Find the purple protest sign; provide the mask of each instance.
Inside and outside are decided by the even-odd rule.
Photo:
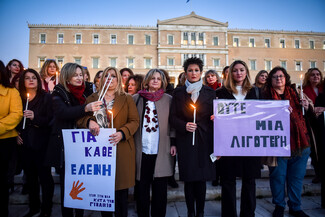
[[[290,156],[290,114],[288,109],[289,105],[289,100],[222,100],[214,100],[214,156]]]

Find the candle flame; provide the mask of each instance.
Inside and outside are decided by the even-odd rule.
[[[107,111],[111,114],[112,114],[114,113],[110,110]]]
[[[223,73],[221,76],[222,80],[224,77]]]
[[[193,104],[190,104],[195,110],[196,108]]]
[[[27,93],[27,98],[29,98],[29,93]]]
[[[300,77],[301,80],[303,78],[303,74],[301,74]]]

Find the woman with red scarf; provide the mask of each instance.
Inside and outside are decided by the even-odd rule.
[[[301,100],[295,88],[291,86],[290,76],[284,68],[280,67],[275,67],[270,72],[266,84],[265,95],[267,99],[280,100],[289,100],[290,105],[289,109],[290,113],[290,140],[291,156],[290,158],[284,157],[277,157],[273,164],[269,164],[270,178],[270,184],[273,198],[272,202],[276,205],[275,209],[273,213],[273,217],[283,217],[286,204],[285,199],[286,189],[287,189],[289,212],[290,215],[300,217],[304,217],[308,216],[301,209],[301,195],[304,177],[306,170],[306,165],[310,152],[309,137],[305,121],[302,112],[302,105],[306,112],[310,109],[309,101],[305,99]]]
[[[303,83],[303,91],[312,101],[314,105],[316,101],[316,100],[317,99],[319,94],[323,92],[323,87],[322,83],[323,79],[323,75],[322,74],[318,68],[310,68],[305,74],[304,80]],[[320,127],[315,117],[312,117],[308,119],[308,120],[312,130],[316,138],[315,137],[316,140],[312,146],[311,144],[311,155],[310,155],[312,160],[311,162],[314,168],[315,174],[315,178],[311,181],[314,183],[319,183],[320,181],[320,166],[319,162],[321,157],[317,154],[321,153],[319,149],[322,144],[318,143],[319,139],[316,137],[322,136],[322,133],[319,133],[319,129]]]
[[[204,84],[210,87],[214,90],[215,90],[221,86],[221,83],[218,82],[220,81],[218,73],[214,70],[209,70],[205,73],[204,80]]]
[[[84,78],[82,66],[74,63],[67,63],[62,67],[59,80],[59,84],[54,87],[52,95],[54,117],[54,121],[49,144],[48,151],[47,149],[46,163],[51,166],[60,167],[61,201],[61,206],[62,216],[73,216],[73,209],[64,207],[64,161],[62,129],[72,129],[76,128],[76,121],[80,118],[86,115],[87,112],[97,111],[102,103],[97,101],[89,104],[85,104],[87,95],[85,95],[85,84],[83,78]],[[76,210],[76,216],[83,216],[83,210]]]
[[[167,185],[168,179],[173,173],[174,157],[176,154],[176,147],[171,145],[171,137],[175,137],[175,132],[170,130],[170,126],[168,121],[169,113],[172,98],[169,94],[164,93],[167,85],[167,80],[163,71],[159,69],[151,69],[146,75],[144,79],[144,89],[140,91],[133,97],[137,105],[138,113],[140,117],[140,126],[135,134],[136,156],[136,175],[138,196],[137,197],[137,211],[139,217],[149,217],[150,203],[150,186],[152,189],[151,212],[151,216],[162,217],[166,216],[167,198]]]

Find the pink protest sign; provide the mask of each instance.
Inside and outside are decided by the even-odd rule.
[[[289,105],[289,101],[285,100],[214,100],[214,156],[290,156],[290,113],[288,109]]]

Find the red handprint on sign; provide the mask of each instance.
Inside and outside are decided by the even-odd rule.
[[[85,187],[81,188],[83,184],[83,183],[82,181],[80,185],[78,185],[79,183],[79,179],[76,184],[74,180],[73,185],[73,186],[69,195],[70,195],[72,199],[83,200],[83,198],[79,197],[78,196],[79,193],[85,190]]]

